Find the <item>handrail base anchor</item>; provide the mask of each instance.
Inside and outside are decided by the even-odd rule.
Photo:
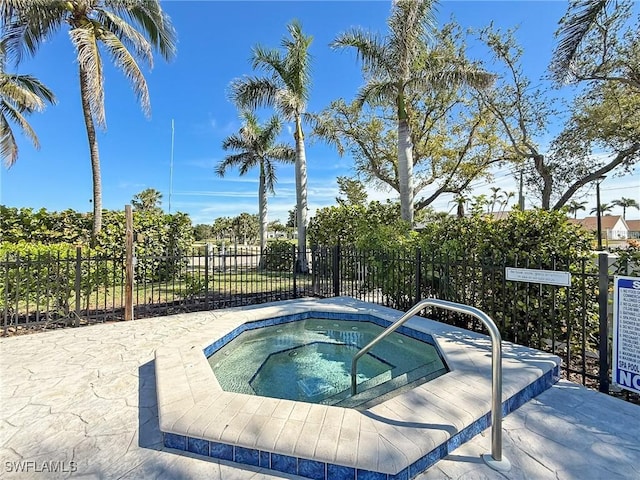
[[[511,470],[511,464],[508,459],[503,457],[502,460],[495,460],[491,454],[482,454],[482,458],[487,465],[494,470],[501,472],[507,472]]]

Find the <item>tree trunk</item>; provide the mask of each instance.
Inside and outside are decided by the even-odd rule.
[[[265,255],[267,232],[267,217],[268,213],[267,208],[267,194],[265,177],[264,164],[262,161],[260,164],[259,189],[259,220],[260,224],[259,241],[260,249],[258,267],[262,271],[265,267]]]
[[[92,172],[93,190],[93,218],[92,243],[96,242],[97,236],[101,232],[102,223],[102,208],[101,185],[100,165],[98,145],[96,135],[95,127],[89,102],[86,81],[86,75],[82,67],[80,67],[80,87],[82,106],[90,152]]]
[[[541,208],[544,210],[549,210],[550,208],[551,197],[553,182],[552,176],[544,162],[544,156],[540,154],[534,155],[534,164],[537,171],[540,175],[543,181],[542,198],[542,203]]]
[[[295,138],[296,148],[296,153],[295,172],[297,209],[296,213],[297,229],[298,234],[297,249],[296,271],[300,273],[307,273],[309,269],[306,248],[306,233],[307,211],[307,175],[305,147],[300,115],[296,115],[296,124]]]
[[[407,118],[398,118],[398,169],[401,207],[401,218],[406,221],[413,224],[414,197],[413,186],[413,168],[412,147],[410,134],[410,130]]]

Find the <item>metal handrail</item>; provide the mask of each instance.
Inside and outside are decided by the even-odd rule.
[[[351,371],[351,394],[355,395],[357,391],[357,361],[382,340],[392,333],[407,321],[427,306],[433,306],[470,315],[482,321],[489,331],[492,343],[492,406],[491,410],[492,424],[492,446],[491,459],[484,458],[486,463],[496,470],[505,471],[510,469],[510,462],[502,457],[502,407],[501,403],[502,395],[502,354],[500,333],[494,321],[485,313],[475,307],[437,299],[426,299],[419,302],[388,327],[368,344],[355,354],[352,360]]]

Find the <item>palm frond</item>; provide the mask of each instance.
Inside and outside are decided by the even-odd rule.
[[[2,35],[7,54],[15,63],[19,63],[26,54],[33,56],[41,44],[54,36],[68,17],[70,12],[67,8],[67,2],[60,0],[1,0],[0,5],[0,26],[3,31]]]
[[[4,116],[0,114],[0,157],[4,158],[4,163],[7,168],[11,167],[16,161],[18,157],[18,148],[16,140],[10,127]]]
[[[72,42],[76,49],[78,62],[81,70],[84,76],[86,93],[92,115],[99,126],[106,126],[104,103],[104,91],[103,87],[104,83],[101,59],[93,24],[83,27],[71,29],[69,33]]]
[[[135,56],[140,58],[151,67],[153,67],[153,56],[151,43],[137,30],[123,18],[105,9],[98,9],[96,13],[97,20],[104,26],[106,31],[110,32],[118,38],[126,46],[128,50],[134,50]]]
[[[6,166],[9,167],[15,163],[18,157],[18,146],[9,124],[8,120],[18,125],[25,136],[30,139],[33,145],[36,149],[40,148],[38,137],[24,116],[12,105],[4,101],[0,101],[0,138],[0,153],[4,160]]]
[[[252,163],[252,156],[247,152],[240,152],[242,153],[228,155],[220,162],[216,168],[216,174],[223,177],[228,169],[234,167],[240,167],[240,174],[243,175],[248,171],[247,169],[243,170],[242,166],[248,163]]]
[[[135,57],[131,54],[117,36],[110,32],[104,32],[100,39],[104,44],[111,55],[113,60],[117,67],[121,69],[130,82],[145,114],[150,116],[151,106],[149,93],[146,80],[136,61]]]
[[[381,81],[371,80],[362,87],[357,94],[354,102],[357,108],[361,108],[365,103],[375,106],[388,102],[394,103],[400,93],[398,89],[398,83],[393,81]]]
[[[569,6],[567,12],[560,22],[561,26],[557,36],[559,36],[558,43],[552,57],[551,69],[555,79],[561,82],[565,81],[570,74],[571,65],[583,41],[596,22],[600,14],[604,11],[611,0],[574,0]]]
[[[136,25],[140,26],[153,47],[157,49],[166,60],[170,60],[175,56],[177,39],[176,32],[169,16],[162,9],[159,0],[108,0],[107,4],[107,8],[116,12],[121,17],[125,17],[134,21]]]
[[[37,79],[29,75],[14,75],[0,74],[0,96],[3,100],[12,103],[18,110],[27,112],[42,111],[45,107],[45,102],[55,103],[55,96],[48,88]]]
[[[313,36],[305,36],[302,31],[302,26],[296,19],[287,26],[292,39],[287,38],[283,38],[282,44],[286,51],[284,60],[285,74],[282,78],[288,89],[292,92],[301,100],[300,105],[308,102],[309,90],[311,83],[311,64],[312,58],[309,53],[309,48],[313,40]]]
[[[330,47],[336,49],[341,48],[352,47],[356,49],[357,53],[357,58],[362,64],[364,70],[373,74],[382,75],[387,75],[393,70],[393,66],[388,62],[388,51],[384,42],[378,34],[365,31],[359,28],[355,28],[338,35],[333,42],[331,42]]]
[[[272,79],[255,77],[245,77],[240,79],[236,79],[231,82],[231,91],[230,95],[233,102],[240,107],[254,109],[266,106],[271,106],[275,105],[278,90],[278,86]]]
[[[244,139],[238,134],[233,134],[223,139],[222,146],[223,150],[240,150],[244,148],[245,144]]]

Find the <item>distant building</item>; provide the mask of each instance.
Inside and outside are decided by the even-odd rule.
[[[605,215],[601,217],[601,227],[603,239],[614,240],[623,240],[629,238],[630,230],[627,222],[620,215]],[[587,230],[594,232],[597,232],[597,216],[592,216],[579,219],[567,219],[572,223],[579,224]]]
[[[630,239],[640,239],[640,220],[626,220],[626,224],[627,224],[629,230],[628,237]]]

